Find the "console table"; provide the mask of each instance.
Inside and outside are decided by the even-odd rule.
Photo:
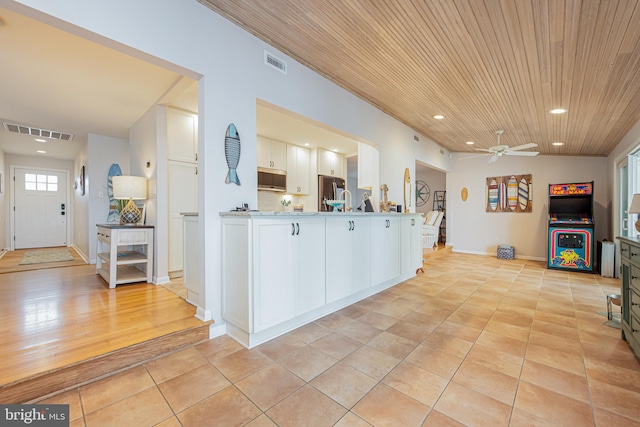
[[[97,224],[97,231],[96,272],[109,284],[109,288],[114,288],[119,284],[147,281],[147,283],[152,283],[153,264],[153,246],[154,230],[153,226],[137,225]]]
[[[620,258],[621,268],[622,290],[621,294],[622,298],[622,317],[621,321],[622,327],[622,338],[628,341],[637,356],[640,356],[640,247],[640,239],[636,238],[618,237],[620,244]]]

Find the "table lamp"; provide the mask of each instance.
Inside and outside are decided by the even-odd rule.
[[[634,194],[633,197],[631,204],[628,210],[629,215],[630,214],[640,214],[640,194]],[[640,233],[640,216],[636,222],[635,221],[635,226],[636,230]]]
[[[147,181],[145,177],[129,176],[115,176],[112,178],[113,190],[113,198],[123,200],[129,199],[129,203],[120,211],[120,224],[125,225],[134,225],[140,221],[141,217],[141,213],[139,209],[135,204],[133,200],[145,200],[147,197]]]

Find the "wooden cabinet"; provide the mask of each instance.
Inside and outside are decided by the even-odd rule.
[[[418,270],[416,269],[422,268],[421,221],[412,217],[401,217],[400,234],[401,241],[400,245],[401,251],[400,268],[402,274]]]
[[[167,108],[167,157],[172,160],[187,162],[198,162],[197,122],[197,115],[173,108]]]
[[[327,246],[326,259],[326,277],[327,281],[326,298],[328,303],[350,296],[366,288],[371,285],[370,256],[371,231],[370,226],[370,219],[356,216],[330,218],[326,218],[326,242]]]
[[[377,216],[371,219],[371,278],[373,286],[390,280],[400,275],[400,218],[390,215],[386,216]]]
[[[310,193],[310,155],[308,149],[291,145],[288,145],[286,158],[287,164],[287,194],[305,195]]]
[[[258,136],[257,139],[257,166],[259,167],[280,170],[286,170],[286,144],[281,142]]]
[[[332,176],[337,177],[344,178],[344,166],[343,168],[344,157],[337,153],[321,149],[318,149],[317,160],[317,171],[318,175]]]
[[[621,310],[622,338],[628,341],[637,356],[640,357],[640,239],[634,238],[618,237],[620,244],[621,276],[622,285],[621,298]]]
[[[96,272],[109,284],[109,288],[114,288],[119,284],[138,282],[152,283],[153,263],[153,226],[135,226],[104,224],[97,226],[97,245]]]

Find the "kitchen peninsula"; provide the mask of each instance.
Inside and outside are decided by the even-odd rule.
[[[422,264],[421,231],[422,218],[420,214],[379,213],[267,212],[222,212],[222,315],[227,325],[227,333],[246,346],[250,348],[384,290],[414,276]]]

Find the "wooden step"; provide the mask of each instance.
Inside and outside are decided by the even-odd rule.
[[[211,322],[206,322],[199,325],[152,339],[101,355],[0,386],[0,402],[7,404],[28,403],[59,392],[91,382],[164,355],[209,339],[209,330]]]

